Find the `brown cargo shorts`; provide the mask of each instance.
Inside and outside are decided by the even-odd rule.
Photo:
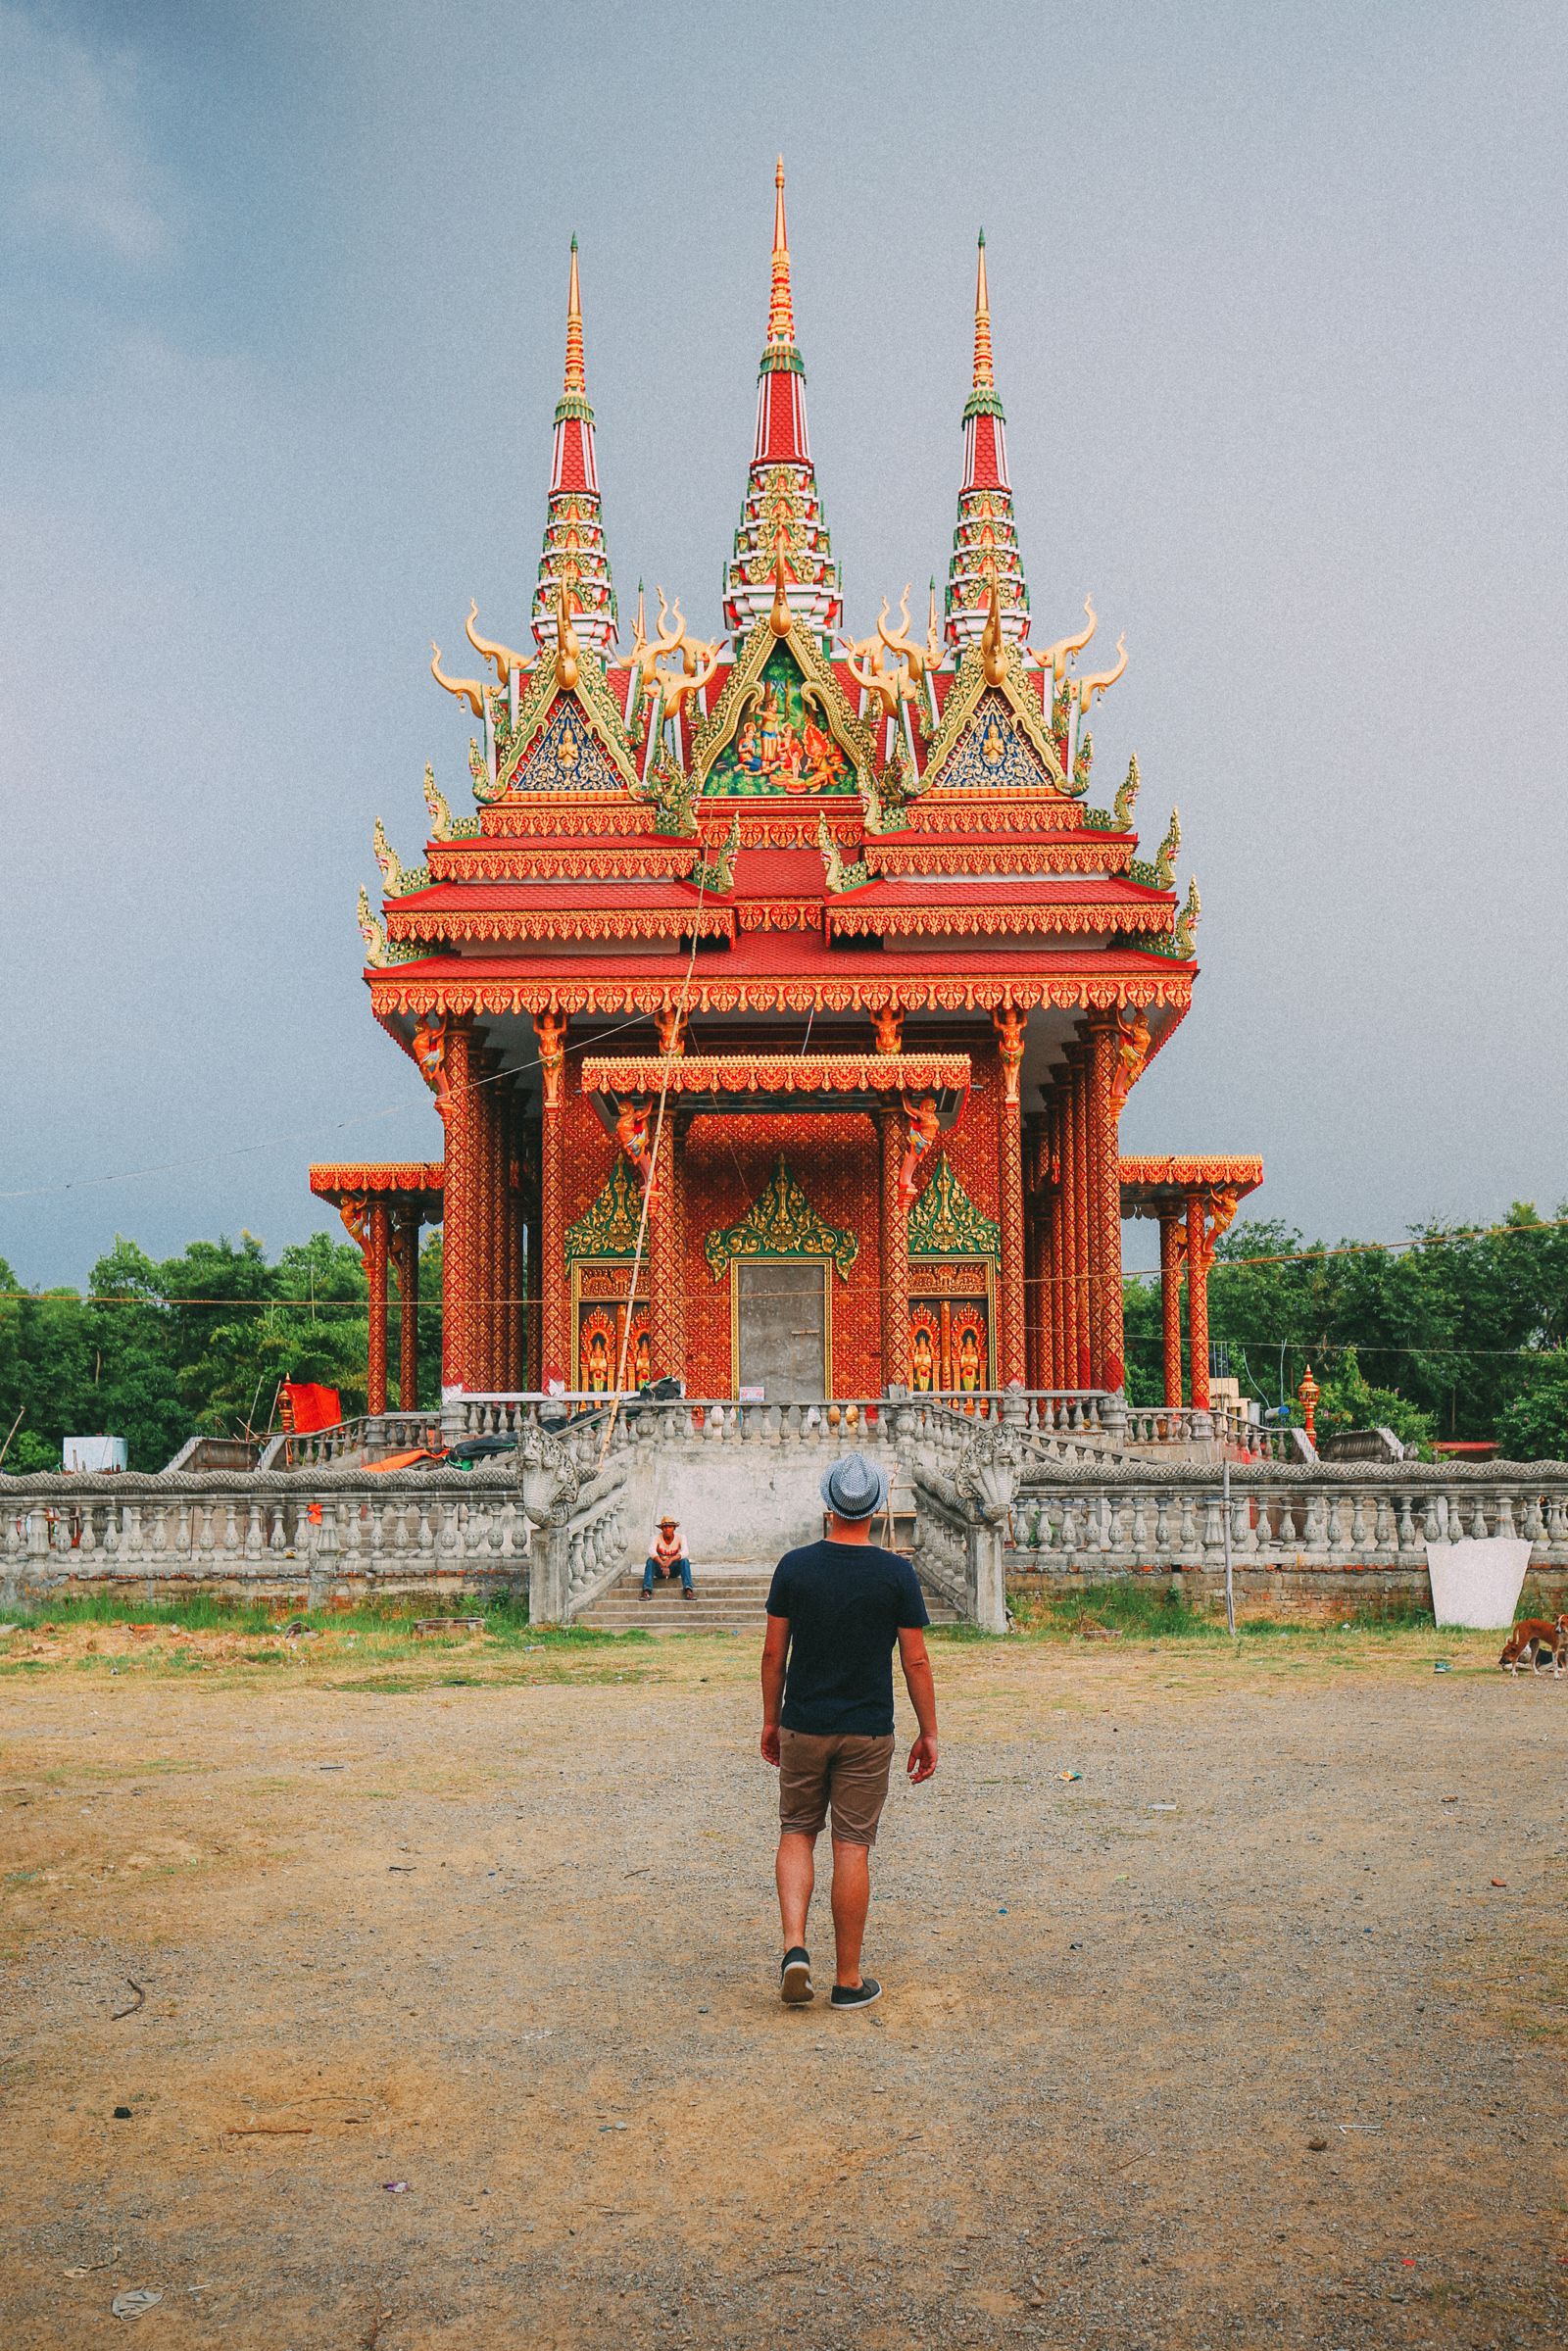
[[[783,1831],[816,1837],[831,1811],[833,1838],[838,1841],[873,1846],[888,1788],[895,1735],[814,1735],[780,1729],[780,1824]]]

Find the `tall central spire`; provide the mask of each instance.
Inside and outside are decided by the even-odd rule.
[[[826,634],[841,616],[840,583],[817,489],[807,425],[804,362],[796,344],[791,270],[784,199],[785,173],[781,156],[775,173],[775,206],[767,334],[760,362],[754,455],[732,558],[726,573],[725,623],[739,634],[773,609],[781,563],[783,593],[793,617],[815,633]]]
[[[587,397],[576,237],[571,238],[564,387],[555,412],[554,451],[544,542],[531,613],[532,631],[541,647],[555,644],[560,593],[564,588],[576,634],[603,657],[617,633],[616,606],[604,532],[596,462],[593,411]]]
[[[785,179],[783,160],[780,155],[775,171],[776,199],[767,345],[768,353],[791,353],[798,362],[799,356],[795,349],[795,332],[784,195]]]
[[[1004,409],[995,387],[984,232],[979,231],[971,392],[963,410],[965,460],[946,598],[946,635],[958,650],[982,637],[994,580],[1004,637],[1017,642],[1028,632],[1029,596],[1018,547],[1007,469]]]

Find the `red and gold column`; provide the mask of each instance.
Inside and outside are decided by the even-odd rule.
[[[1072,1134],[1073,1193],[1071,1247],[1073,1261],[1075,1366],[1074,1385],[1081,1389],[1093,1388],[1092,1289],[1090,1274],[1090,1221],[1087,1126],[1088,1095],[1086,1051],[1076,1044],[1071,1051],[1072,1081],[1069,1100]]]
[[[1121,1207],[1116,1080],[1120,1059],[1121,1041],[1118,1018],[1113,1011],[1092,1015],[1089,1098],[1090,1200],[1090,1241],[1093,1293],[1094,1368],[1096,1385],[1112,1393],[1125,1386],[1121,1240]]]
[[[880,1157],[879,1207],[879,1247],[881,1290],[881,1361],[884,1392],[895,1384],[907,1388],[910,1377],[909,1320],[909,1267],[907,1212],[900,1178],[908,1132],[904,1119],[897,1111],[883,1110],[877,1115]]]
[[[444,1196],[442,1362],[442,1386],[477,1390],[481,1384],[478,1344],[478,1301],[483,1294],[484,1240],[483,1109],[472,1076],[478,1049],[469,1027],[448,1021],[436,1092],[446,1134]]]
[[[380,1415],[387,1409],[388,1329],[388,1278],[391,1208],[385,1200],[372,1200],[368,1207],[364,1256],[368,1282],[368,1326],[367,1412]]]
[[[1002,1249],[999,1314],[998,1384],[1026,1383],[1025,1316],[1024,1205],[1021,1124],[1021,1072],[1024,1051],[1025,1016],[1009,1006],[994,1011],[1002,1084],[998,1112],[999,1169]]]
[[[500,1290],[498,1259],[500,1235],[497,1162],[495,1055],[487,1051],[475,1051],[470,1056],[478,1143],[477,1212],[480,1234],[480,1256],[474,1314],[473,1377],[468,1385],[482,1393],[498,1387],[496,1363]]]
[[[418,1345],[418,1295],[420,1220],[416,1209],[398,1220],[393,1240],[393,1256],[400,1300],[399,1351],[399,1405],[404,1412],[417,1409]]]
[[[564,1253],[565,1226],[564,1156],[566,1015],[549,1012],[536,1018],[534,1026],[539,1041],[542,1090],[539,1188],[539,1264],[540,1387],[555,1378],[574,1387],[576,1378],[574,1336],[570,1330],[570,1289]]]
[[[1180,1220],[1173,1210],[1160,1214],[1159,1227],[1164,1400],[1168,1407],[1179,1408],[1183,1400],[1181,1308],[1181,1271],[1183,1237]]]
[[[650,1316],[653,1368],[657,1377],[682,1377],[684,1353],[684,1300],[682,1255],[682,1173],[676,1115],[666,1102],[653,1160],[653,1199],[649,1213]]]
[[[1200,1192],[1192,1192],[1187,1199],[1187,1265],[1190,1385],[1192,1407],[1207,1413],[1209,1406],[1209,1352],[1207,1288],[1208,1253],[1204,1198]]]

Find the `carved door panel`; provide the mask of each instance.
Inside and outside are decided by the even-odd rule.
[[[761,1389],[768,1404],[821,1400],[830,1394],[827,1357],[826,1264],[820,1259],[770,1259],[737,1260],[732,1269],[735,1290],[737,1386]]]

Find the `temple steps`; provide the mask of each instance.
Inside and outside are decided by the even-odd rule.
[[[761,1634],[772,1569],[726,1562],[694,1574],[694,1598],[683,1599],[678,1582],[657,1585],[649,1601],[641,1600],[642,1570],[627,1570],[573,1621],[587,1628],[610,1631],[639,1630],[657,1634],[708,1632]],[[957,1622],[952,1606],[927,1592],[927,1605],[933,1625]]]

